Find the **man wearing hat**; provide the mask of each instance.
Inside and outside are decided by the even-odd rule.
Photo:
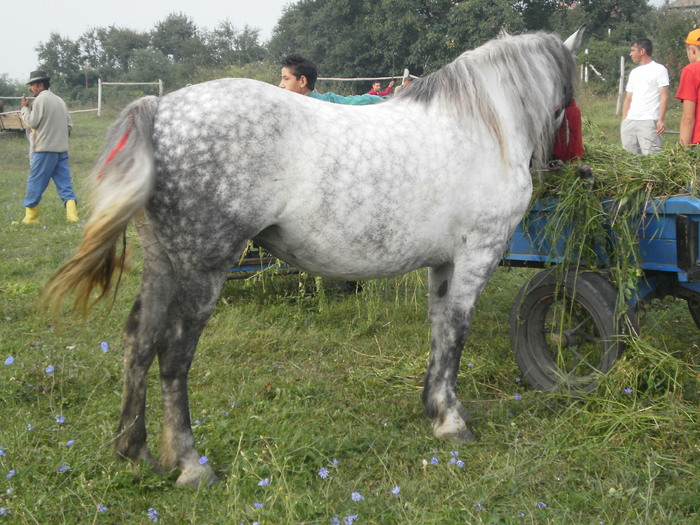
[[[682,101],[683,110],[681,120],[679,142],[685,146],[694,146],[700,143],[700,112],[698,102],[700,95],[700,29],[695,29],[688,34],[685,42],[687,55],[689,63],[682,71],[678,90],[675,97]]]
[[[39,203],[44,191],[52,178],[59,195],[66,209],[66,217],[69,222],[78,222],[76,202],[77,198],[72,187],[68,159],[68,137],[73,124],[64,101],[50,91],[50,77],[43,71],[33,71],[28,82],[29,89],[35,100],[30,110],[28,98],[24,95],[21,102],[21,116],[26,125],[32,129],[30,173],[27,182],[26,194],[23,202],[26,212],[22,224],[39,224]]]

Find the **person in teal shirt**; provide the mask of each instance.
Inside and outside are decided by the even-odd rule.
[[[365,105],[381,102],[385,99],[381,97],[368,94],[360,95],[343,96],[330,92],[321,94],[314,91],[316,81],[318,76],[316,66],[314,62],[299,55],[292,54],[283,59],[282,63],[280,88],[295,92],[316,99],[334,103],[352,105]]]

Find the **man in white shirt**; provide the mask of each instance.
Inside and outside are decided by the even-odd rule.
[[[669,76],[666,68],[652,59],[652,44],[650,40],[645,38],[639,38],[631,44],[630,58],[639,66],[632,70],[629,76],[626,88],[626,96],[622,111],[621,138],[622,146],[629,152],[647,155],[659,152],[661,148],[661,135],[666,127],[664,121],[668,97]]]

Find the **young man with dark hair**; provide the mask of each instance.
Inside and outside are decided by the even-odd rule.
[[[650,40],[645,38],[640,38],[631,43],[630,56],[633,62],[640,65],[631,71],[628,79],[622,113],[621,136],[622,146],[630,152],[647,155],[659,152],[661,148],[661,135],[665,128],[664,120],[667,106],[669,78],[667,69],[662,65],[655,62],[652,58],[652,44]]]
[[[281,81],[278,87],[320,100],[341,104],[356,105],[364,105],[382,102],[384,99],[380,97],[368,94],[360,95],[342,96],[331,92],[320,94],[315,91],[315,84],[318,77],[315,63],[312,61],[299,55],[288,55],[281,63],[282,67],[281,72]]]

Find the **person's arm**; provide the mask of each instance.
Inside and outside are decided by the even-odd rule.
[[[665,121],[664,123],[668,99],[668,85],[663,87],[659,88],[659,98],[660,102],[659,109],[659,117],[657,121],[656,128],[657,134],[661,134],[665,129]]]
[[[306,95],[316,99],[339,104],[352,105],[367,105],[381,102],[385,99],[371,94],[357,95],[344,96],[329,92],[321,94],[314,91]]]
[[[626,120],[628,112],[630,108],[632,97],[632,92],[627,92],[623,103],[622,114],[622,120]]]
[[[384,91],[379,92],[378,95],[383,97],[385,96],[389,96],[391,93],[391,91],[395,83],[393,80],[392,80]]]
[[[27,96],[24,96],[21,102],[21,109],[20,113],[22,119],[29,128],[37,128],[42,121],[44,110],[43,101],[38,97],[35,99],[31,110],[29,109]]]
[[[685,99],[682,103],[683,104],[683,108],[680,125],[680,132],[679,141],[681,145],[688,146],[692,144],[693,133],[695,126],[695,116],[696,102],[694,101]]]

